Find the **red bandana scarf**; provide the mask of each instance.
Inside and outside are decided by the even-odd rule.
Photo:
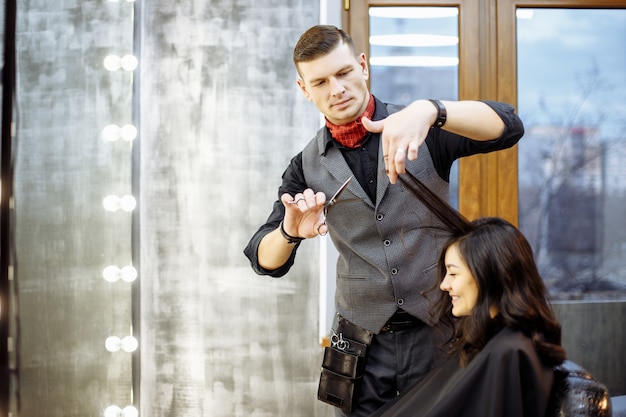
[[[335,125],[326,119],[326,127],[331,131],[331,136],[335,139],[342,145],[349,148],[356,148],[361,145],[367,133],[367,131],[361,122],[361,118],[365,116],[369,119],[371,119],[374,113],[375,107],[375,101],[372,95],[370,93],[370,99],[367,107],[364,113],[360,116],[356,120],[345,125]]]

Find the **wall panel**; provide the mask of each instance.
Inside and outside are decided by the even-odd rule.
[[[322,351],[317,341],[317,309],[318,303],[317,242],[303,242],[295,269],[279,280],[254,275],[242,253],[248,239],[269,214],[281,175],[290,158],[311,138],[319,123],[317,113],[296,88],[291,53],[299,34],[318,20],[318,2],[294,1],[222,1],[179,3],[175,8],[170,1],[148,1],[143,5],[141,73],[141,271],[141,407],[145,416],[304,416],[327,415],[330,408],[315,400]]]

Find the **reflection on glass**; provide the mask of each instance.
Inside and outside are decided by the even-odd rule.
[[[526,133],[519,146],[519,209],[520,227],[531,242],[543,276],[556,299],[626,299],[626,267],[623,260],[626,255],[626,219],[623,214],[626,203],[626,84],[626,44],[626,10],[532,9],[519,9],[517,15],[518,87],[519,113],[525,123]]]
[[[369,53],[370,75],[370,84],[372,92],[376,97],[387,103],[408,104],[418,99],[434,98],[448,100],[458,100],[458,9],[454,7],[370,7],[369,12],[370,24]],[[458,207],[458,168],[456,162],[452,169],[450,180],[450,193],[452,205]]]
[[[426,98],[435,98],[457,100],[458,94],[458,9],[454,7],[373,7],[369,9],[370,21],[370,64],[372,92],[383,101],[401,104],[407,104],[417,99]]]

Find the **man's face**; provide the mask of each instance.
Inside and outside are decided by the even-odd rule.
[[[348,45],[341,43],[336,48],[326,55],[311,61],[298,63],[299,72],[302,78],[297,80],[298,85],[307,99],[315,104],[319,111],[323,113],[330,122],[337,125],[343,125],[355,120],[366,110],[369,100],[369,93],[366,82],[368,78],[368,69],[365,54],[355,57]]]

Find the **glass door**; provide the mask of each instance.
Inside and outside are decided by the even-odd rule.
[[[370,85],[372,93],[384,102],[407,105],[419,98],[435,98],[447,100],[458,100],[458,43],[458,8],[453,6],[445,7],[383,7],[369,7],[369,61],[371,78]],[[458,208],[458,164],[455,162],[450,177],[450,197],[453,205]]]
[[[564,327],[564,338],[570,357],[592,371],[607,384],[613,395],[626,393],[623,352],[626,348],[623,320],[626,303],[626,270],[623,261],[626,251],[626,220],[623,214],[626,201],[626,133],[626,73],[623,69],[626,64],[626,9],[537,8],[526,7],[516,9],[517,64],[519,112],[525,122],[526,134],[519,146],[520,227],[532,244],[540,271],[549,288]]]
[[[519,146],[520,226],[532,244],[541,270],[555,297],[559,299],[594,300],[626,299],[626,269],[622,261],[626,251],[626,219],[623,215],[626,201],[626,104],[626,43],[626,10],[541,8],[517,8],[518,97],[520,114],[525,122],[526,134]]]

